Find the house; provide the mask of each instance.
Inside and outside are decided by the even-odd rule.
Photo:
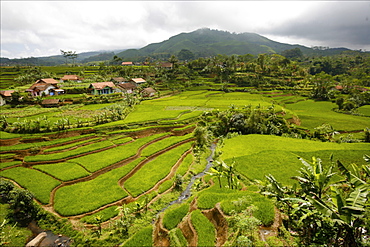
[[[119,83],[117,86],[118,90],[124,93],[133,93],[134,91],[137,87],[137,85],[133,83],[128,82],[126,83]]]
[[[61,78],[60,79],[61,82],[69,81],[82,82],[83,78],[79,77],[81,76],[75,75],[65,75]]]
[[[11,99],[11,94],[16,90],[3,90],[5,91],[0,91],[0,106],[5,105],[6,103],[6,101],[10,101]]]
[[[126,81],[125,78],[121,77],[115,77],[111,79],[113,80],[111,81],[113,81],[117,83],[122,83]]]
[[[134,85],[139,85],[145,83],[147,83],[145,82],[147,81],[142,78],[132,78],[129,82],[136,84]]]
[[[156,90],[150,87],[146,88],[144,88],[141,92],[142,96],[145,97],[151,97],[156,96],[154,95],[158,92]]]
[[[114,93],[116,89],[116,87],[113,82],[101,82],[97,83],[91,83],[89,87],[89,89],[94,95],[109,94]]]
[[[64,90],[59,88],[57,85],[58,83],[59,82],[51,78],[46,78],[48,79],[41,79],[37,81],[28,89],[25,91],[28,92],[32,95],[30,96],[42,96],[43,94],[48,95],[52,95],[64,93]],[[57,91],[55,91],[55,89],[60,89]]]
[[[58,99],[44,99],[41,104],[44,107],[59,107],[59,104],[60,100]]]
[[[161,63],[160,67],[167,69],[172,69],[173,67],[173,63],[167,62],[165,63]]]
[[[135,64],[132,62],[122,62],[122,65],[125,66],[132,66]]]

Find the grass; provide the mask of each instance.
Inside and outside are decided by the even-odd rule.
[[[362,130],[369,126],[369,119],[365,117],[343,114],[334,112],[332,109],[337,107],[335,103],[330,102],[326,101],[320,101],[316,102],[312,100],[305,100],[307,101],[302,101],[292,104],[286,105],[286,109],[287,108],[295,112],[299,117],[302,123],[301,125],[310,129],[311,130],[325,123],[330,124],[335,130],[340,131],[349,131]]]
[[[9,151],[20,150],[24,150],[36,147],[42,147],[60,144],[67,142],[69,142],[84,138],[88,137],[93,135],[94,134],[90,134],[86,135],[76,136],[70,137],[57,139],[49,141],[45,141],[34,143],[23,143],[10,146],[3,146],[1,147],[1,151]]]
[[[166,210],[163,219],[163,224],[166,229],[171,230],[173,229],[179,224],[189,211],[190,206],[186,203],[182,203],[184,204],[175,204]]]
[[[134,247],[143,246],[153,246],[152,234],[153,230],[153,226],[151,225],[148,226],[141,229],[141,230],[131,237],[125,242],[124,242],[122,246],[130,246]]]
[[[5,170],[0,172],[0,176],[2,176],[13,180],[23,187],[30,191],[35,197],[39,201],[44,204],[48,204],[50,199],[50,192],[57,186],[61,183],[48,175],[36,170],[22,167],[16,167],[11,169]]]
[[[171,180],[167,180],[162,183],[159,187],[158,189],[158,193],[162,193],[169,189],[170,189],[174,182],[172,178]]]
[[[216,231],[214,225],[199,211],[201,210],[196,210],[191,213],[191,221],[198,235],[198,246],[214,246],[216,241]]]
[[[55,147],[43,150],[45,151],[43,152],[49,152],[62,151],[66,149],[72,148],[77,146],[82,145],[86,143],[93,142],[97,141],[101,139],[100,137],[96,137],[91,139],[85,140],[82,141],[69,144]]]
[[[127,196],[127,194],[118,184],[118,180],[124,176],[134,168],[143,159],[137,159],[137,160],[119,168],[112,170],[99,176],[92,180],[78,183],[68,186],[62,187],[56,191],[55,198],[55,203],[54,207],[57,212],[65,216],[77,215],[95,210],[105,205],[119,200]]]
[[[1,169],[12,166],[22,164],[22,162],[18,161],[12,161],[10,162],[1,162],[0,165],[0,169]]]
[[[234,212],[240,212],[244,210],[248,207],[252,205],[256,206],[258,208],[253,212],[253,216],[262,221],[263,225],[269,225],[273,222],[275,213],[274,212],[274,206],[273,201],[265,197],[258,193],[249,191],[244,191],[232,190],[224,188],[220,189],[216,183],[215,185],[210,188],[203,191],[199,194],[198,201],[198,209],[210,209],[214,207],[216,203],[220,202],[222,211],[227,215],[231,215],[233,211]]]
[[[66,159],[75,156],[90,152],[95,151],[112,146],[112,142],[108,141],[102,141],[100,142],[99,142],[80,147],[75,149],[64,152],[49,154],[38,155],[32,156],[26,156],[24,160],[26,161],[24,162],[40,162],[58,160]]]
[[[86,168],[89,172],[94,172],[123,160],[124,160],[137,154],[139,148],[150,141],[154,140],[163,136],[163,134],[158,134],[138,139],[133,142],[127,144],[103,151],[96,153],[72,159],[69,161],[77,163]]]
[[[150,145],[143,150],[141,154],[141,156],[146,156],[146,157],[154,154],[164,149],[172,146],[182,141],[192,138],[194,136],[191,134],[186,134],[188,135],[180,136],[172,136],[168,138],[163,139]]]
[[[68,181],[73,180],[84,177],[90,175],[90,173],[88,172],[83,168],[79,165],[74,163],[65,162],[63,163],[49,164],[41,165],[37,165],[33,166],[33,168],[44,172],[63,181]]]
[[[22,136],[19,134],[13,133],[3,132],[5,131],[0,131],[0,139],[7,139],[18,138]]]
[[[191,165],[193,161],[193,156],[190,154],[186,156],[178,168],[176,173],[182,176],[184,176],[188,170]]]
[[[170,238],[170,246],[180,247],[184,246],[188,246],[188,245],[187,241],[182,232],[179,228],[174,228],[176,229],[171,230],[169,234]]]
[[[365,105],[360,107],[359,106],[358,111],[359,113],[365,116],[370,117],[370,105]]]
[[[104,222],[118,215],[118,213],[117,206],[111,206],[91,215],[85,216],[81,218],[81,222],[92,224],[96,223],[95,217],[101,217],[101,221]]]
[[[310,161],[312,156],[321,157],[329,157],[333,152],[335,159],[339,159],[343,162],[363,162],[362,156],[370,151],[370,144],[364,143],[334,143],[288,138],[276,136],[258,135],[248,135],[244,136],[238,136],[224,141],[225,145],[222,149],[223,152],[222,157],[228,165],[234,160],[236,170],[251,180],[264,180],[266,175],[271,174],[279,181],[287,185],[291,185],[295,183],[290,177],[298,175],[298,171],[302,165],[296,157],[302,157]]]
[[[179,159],[183,153],[189,149],[191,145],[190,143],[186,143],[165,153],[160,155],[154,159],[147,163],[138,171],[131,177],[125,181],[124,186],[134,198],[146,191],[153,187],[157,182],[165,177],[169,173],[171,169]]]

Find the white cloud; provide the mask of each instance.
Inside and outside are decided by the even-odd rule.
[[[15,1],[1,1],[1,43],[2,47],[1,56],[11,57],[49,55],[59,54],[60,49],[80,52],[96,50],[106,50],[132,48],[139,48],[154,42],[160,42],[182,32],[189,32],[204,27],[235,32],[255,32],[280,41],[286,40],[290,43],[298,43],[306,45],[323,45],[330,46],[337,45],[356,46],[365,45],[366,33],[362,19],[366,18],[367,5],[362,2],[344,5],[336,2],[286,1],[171,1],[28,1],[21,2]],[[31,48],[27,51],[23,45],[27,45]]]

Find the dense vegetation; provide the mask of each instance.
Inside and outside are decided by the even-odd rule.
[[[127,67],[102,63],[94,67],[20,67],[8,68],[14,80],[2,75],[16,92],[1,109],[0,189],[1,207],[8,212],[8,216],[0,215],[1,238],[2,244],[17,244],[16,236],[30,234],[20,228],[34,219],[41,228],[73,238],[76,246],[114,246],[120,244],[127,246],[177,246],[190,245],[245,246],[297,246],[301,245],[364,246],[369,245],[369,154],[370,58],[367,53],[347,51],[330,57],[305,56],[305,51],[289,47],[280,54],[240,55],[222,55],[198,58],[185,50],[167,60],[175,65],[171,70],[156,66],[162,61],[147,57],[148,65]],[[91,82],[108,81],[117,76],[126,78],[143,77],[148,82],[140,87],[154,87],[159,94],[149,99],[138,93],[130,95],[118,93],[96,96],[88,94],[87,88]],[[59,78],[68,71],[85,76],[83,83],[65,82],[62,87],[67,90],[65,95],[30,97],[23,90],[36,80],[45,77]],[[55,108],[43,108],[39,103],[46,98],[58,98],[73,103]],[[184,195],[182,202],[174,203],[187,184],[191,184],[191,191]],[[213,165],[201,178],[191,178],[203,171],[208,163]]]

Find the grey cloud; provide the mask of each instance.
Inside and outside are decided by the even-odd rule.
[[[268,34],[283,36],[297,37],[314,41],[321,41],[321,43],[327,43],[328,46],[349,46],[347,45],[370,47],[370,2],[323,2],[312,9],[311,9],[295,20],[283,23],[279,26],[273,29],[266,28],[261,32]]]

